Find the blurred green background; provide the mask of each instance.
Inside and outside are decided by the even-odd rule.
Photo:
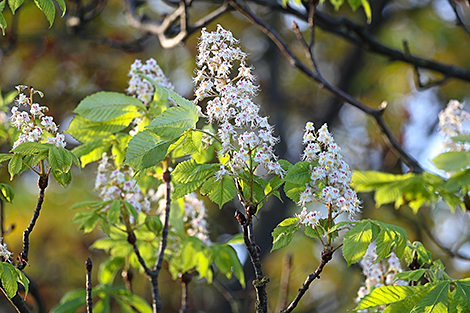
[[[175,86],[176,91],[189,98],[193,98],[191,79],[193,74],[198,31],[182,45],[165,51],[154,36],[147,36],[126,24],[123,2],[112,0],[106,2],[100,13],[79,30],[67,26],[76,1],[67,1],[68,12],[62,20],[58,15],[52,28],[48,28],[47,20],[31,1],[27,1],[12,18],[10,10],[3,11],[8,23],[6,36],[0,38],[0,85],[4,95],[20,84],[31,85],[45,93],[40,105],[47,105],[63,132],[73,116],[72,111],[85,96],[101,90],[123,92],[126,87],[130,65],[135,59],[155,58]],[[222,16],[208,26],[208,30],[214,30],[219,23],[241,40],[242,49],[250,53],[249,60],[254,65],[261,89],[257,100],[282,139],[277,151],[280,156],[293,162],[298,161],[302,150],[301,140],[304,123],[312,120],[319,128],[324,122],[328,124],[346,159],[353,169],[382,171],[400,173],[407,170],[388,148],[373,121],[357,110],[336,100],[289,65],[271,41],[239,14],[233,12]],[[435,171],[429,161],[440,149],[440,138],[436,133],[437,115],[450,99],[465,101],[468,97],[469,82],[451,79],[444,84],[425,90],[417,89],[413,66],[370,53],[328,32],[317,29],[315,51],[322,72],[329,80],[371,107],[378,107],[383,100],[388,102],[385,119],[407,151],[419,160],[428,170]],[[72,183],[66,190],[51,181],[39,221],[31,236],[30,266],[24,270],[38,285],[48,309],[52,308],[67,291],[85,287],[85,259],[91,257],[95,265],[95,276],[100,262],[107,256],[102,251],[90,250],[89,246],[102,235],[99,231],[83,236],[71,222],[75,212],[68,209],[76,202],[98,198],[93,191],[96,163],[74,170]],[[430,59],[464,68],[470,68],[470,36],[456,24],[454,12],[446,0],[383,0],[370,2],[375,12],[370,30],[380,42],[402,51],[406,39],[412,53]],[[421,208],[422,214],[416,217],[407,206],[395,211],[392,205],[375,208],[370,194],[361,194],[364,218],[372,218],[401,226],[406,229],[410,240],[421,240],[433,253],[433,258],[443,260],[451,277],[462,278],[470,275],[470,262],[452,258],[433,244],[420,226],[419,220],[426,220],[439,239],[454,250],[470,256],[468,216],[462,212],[451,213],[443,204],[433,209]],[[288,299],[292,299],[308,274],[315,270],[319,262],[321,247],[315,242],[299,233],[289,247],[270,253],[271,244],[270,234],[274,226],[285,217],[300,211],[293,203],[272,200],[262,211],[255,222],[257,241],[263,251],[264,272],[270,279],[268,290],[271,309],[276,304],[285,254],[293,254]],[[327,265],[320,279],[313,283],[296,312],[342,312],[352,309],[358,288],[364,278],[358,265],[348,268],[339,252],[331,263]],[[21,236],[32,215],[38,195],[37,179],[33,173],[27,172],[10,182],[16,193],[14,203],[5,205],[5,226],[15,225],[5,239],[9,249],[17,255],[21,249]],[[190,312],[229,312],[230,308],[218,289],[195,279],[190,285]],[[224,240],[224,235],[240,232],[233,214],[236,203],[229,203],[221,210],[207,202],[212,241]],[[302,59],[303,53],[291,29],[292,18],[283,16],[277,12],[255,7],[258,13],[273,25]],[[163,270],[160,281],[165,312],[178,312],[181,287]],[[365,25],[364,13],[360,10],[353,12],[345,5],[337,13],[326,3],[319,9],[334,16],[345,16]],[[250,280],[245,291],[234,281],[223,280],[222,284],[234,288],[234,296],[249,304],[253,295]],[[146,298],[150,299],[150,283],[136,272],[135,291]],[[158,17],[166,5],[156,0],[147,0],[142,9]],[[214,7],[211,3],[193,2],[195,16],[201,16]],[[442,78],[439,74],[422,70],[422,79],[431,81]],[[465,23],[470,15],[470,9],[462,4],[459,9]],[[6,167],[0,169],[0,182],[9,182]],[[10,150],[10,144],[4,142],[0,148],[2,154]],[[0,312],[13,312],[7,303],[3,303]],[[248,277],[254,277],[249,263],[246,267]],[[77,143],[69,140],[67,148],[73,148]],[[116,47],[118,43],[130,43],[124,48]]]

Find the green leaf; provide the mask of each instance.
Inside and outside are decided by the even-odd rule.
[[[13,158],[14,154],[0,154],[0,163],[2,163]]]
[[[94,209],[101,208],[108,204],[111,201],[85,201],[77,203],[70,207],[70,210],[82,208],[90,208]]]
[[[404,256],[407,245],[407,235],[406,231],[402,228],[394,225],[373,220],[371,220],[372,223],[380,227],[380,231],[377,237],[377,247],[376,252],[378,256],[377,259],[380,260],[385,258],[389,256],[391,251],[394,249],[396,254],[398,258],[402,258]]]
[[[135,294],[127,293],[129,294],[120,294],[119,297],[115,297],[121,305],[121,309],[123,309],[123,312],[136,313],[134,312],[145,313],[151,313],[153,312],[151,307],[147,301],[141,297]]]
[[[81,306],[85,305],[86,301],[86,290],[82,289],[71,291],[65,294],[60,301],[60,303],[53,308],[49,313],[75,313]]]
[[[237,192],[235,185],[231,176],[227,175],[221,179],[216,182],[214,178],[210,178],[204,182],[204,183],[201,187],[200,192],[204,195],[208,195],[210,199],[214,202],[219,205],[219,208],[222,208],[223,204],[231,200],[236,196]]]
[[[450,281],[443,281],[440,282],[416,304],[410,312],[411,313],[425,312],[426,313],[448,313],[447,307],[448,295],[449,291]]]
[[[172,142],[168,140],[163,139],[154,133],[148,130],[137,133],[130,141],[127,151],[125,164],[127,164],[137,170],[147,169],[157,165],[164,159],[167,154],[168,149]]]
[[[52,173],[54,178],[57,182],[60,185],[65,188],[69,185],[72,179],[72,176],[70,171],[64,173],[56,170],[53,170]]]
[[[111,138],[102,139],[92,142],[83,144],[73,149],[72,152],[73,153],[80,158],[81,162],[81,166],[84,167],[89,163],[99,160],[102,158],[103,153],[107,152],[111,146],[113,141]]]
[[[343,5],[345,0],[330,0],[330,2],[334,7],[336,11],[340,9],[339,8]]]
[[[448,179],[448,180],[445,184],[445,188],[454,193],[459,191],[462,187],[466,187],[470,186],[470,169],[466,169],[456,173]]]
[[[425,269],[421,268],[416,270],[400,272],[401,273],[396,273],[394,279],[397,280],[414,281],[418,281],[427,271],[427,269]]]
[[[407,248],[405,254],[405,260],[408,265],[409,265],[414,261],[415,255],[417,258],[417,260],[420,265],[421,266],[432,263],[433,259],[432,260],[431,252],[428,251],[421,242],[417,241],[416,241],[412,243],[408,242],[407,244]]]
[[[176,182],[176,186],[174,191],[172,195],[172,200],[173,202],[182,197],[196,190],[211,176],[220,168],[220,164],[200,164],[196,163],[193,159],[191,159],[177,165],[175,169],[172,173],[172,179]]]
[[[7,28],[7,23],[2,13],[0,13],[0,27],[2,30],[2,34],[4,37],[5,33],[5,29]],[[2,2],[4,8],[5,2],[7,0],[4,0],[0,2],[0,9],[2,6]],[[4,9],[0,10],[0,11],[1,12]]]
[[[470,134],[466,134],[462,135],[458,135],[450,138],[452,141],[457,142],[461,142],[465,143],[466,142],[470,142]]]
[[[470,313],[470,286],[469,286],[461,281],[454,281],[455,285],[455,290],[453,294],[453,298],[449,305],[449,313]]]
[[[124,204],[124,206],[129,214],[131,214],[134,218],[136,221],[138,218],[138,213],[134,206],[128,202],[123,200],[120,201]]]
[[[61,17],[63,17],[65,15],[66,11],[66,4],[64,0],[56,0],[56,1],[61,9],[62,10],[62,14]]]
[[[49,150],[54,145],[50,144],[33,142],[23,142],[14,149],[11,150],[12,152],[23,155],[30,155],[35,154]]]
[[[23,166],[22,159],[22,155],[18,154],[15,154],[8,164],[8,170],[10,174],[10,180],[12,180],[14,176],[20,172]]]
[[[15,14],[16,10],[24,3],[24,0],[8,0],[8,3],[13,14]],[[3,8],[0,8],[0,12],[3,11]],[[4,4],[3,5],[4,7]]]
[[[238,234],[234,235],[232,238],[225,243],[229,244],[244,244],[244,239],[243,234]]]
[[[274,229],[272,233],[273,241],[273,246],[271,252],[275,250],[279,249],[288,245],[292,240],[296,231],[300,229],[299,218],[295,217],[296,218],[288,218],[284,220]]]
[[[350,230],[346,233],[344,238],[343,245],[343,249],[342,249],[344,258],[348,262],[348,266],[361,260],[368,248],[371,242],[376,239],[379,232],[379,227],[368,220],[364,220],[359,222]]]
[[[10,203],[12,203],[13,200],[15,195],[12,187],[6,184],[2,183],[0,183],[0,197],[1,199]]]
[[[232,272],[232,268],[235,275],[238,279],[243,288],[245,288],[245,279],[242,266],[240,262],[234,249],[230,245],[224,244],[216,244],[212,246],[212,254],[217,267],[221,273],[222,273],[230,279]]]
[[[432,160],[436,167],[442,170],[449,172],[455,172],[465,168],[470,165],[470,153],[466,151],[449,151],[451,152],[446,152],[439,155]]]
[[[119,132],[127,127],[135,117],[141,115],[140,113],[132,112],[126,112],[121,115],[112,119],[104,121],[93,121],[85,118],[79,115],[75,116],[69,126],[67,133],[68,133],[77,140],[83,143],[95,142],[100,139],[108,137],[113,134]]]
[[[289,182],[286,182],[284,186],[284,193],[285,191],[287,197],[289,197],[292,201],[297,202],[299,202],[300,198],[300,193],[304,191],[306,188],[305,184],[297,184]]]
[[[2,268],[0,275],[1,282],[4,290],[9,298],[13,298],[16,295],[18,288],[16,270],[16,268],[10,264],[3,262],[0,263]]]
[[[372,19],[372,11],[368,0],[361,0],[361,3],[362,5],[367,18],[367,23],[370,24]]]
[[[159,217],[151,215],[147,215],[145,223],[149,231],[153,232],[155,234],[159,234],[162,230],[162,223]]]
[[[48,159],[49,165],[52,169],[52,170],[57,171],[61,173],[65,173],[69,172],[72,164],[72,156],[70,155],[66,149],[57,147],[56,146],[52,146],[49,150],[49,155]]]
[[[112,284],[118,271],[121,269],[124,264],[125,260],[125,258],[121,257],[116,257],[114,258],[109,258],[104,261],[100,265],[98,273],[98,279],[101,285],[102,284]]]
[[[91,95],[82,100],[74,111],[76,113],[89,120],[96,122],[100,122],[112,120],[129,112],[134,112],[142,115],[140,111],[146,111],[145,105],[139,100],[133,97],[114,92],[98,92]]]
[[[199,118],[196,107],[193,103],[191,107],[171,107],[155,118],[147,127],[161,137],[171,139],[180,137],[187,129],[194,128]]]
[[[55,15],[55,8],[54,4],[52,0],[33,0],[36,5],[44,14],[49,22],[50,26],[48,27],[51,27],[54,21]]]
[[[310,177],[309,168],[311,164],[310,162],[305,161],[301,161],[290,167],[284,179],[287,183],[288,182],[296,184],[304,184],[309,182],[310,181]]]
[[[373,289],[371,293],[362,298],[358,305],[354,310],[360,310],[378,306],[381,305],[388,304],[410,299],[413,300],[412,307],[416,303],[429,292],[431,286],[413,286],[415,287],[407,286],[384,286]],[[398,312],[405,312],[403,311],[395,311]]]
[[[120,215],[121,211],[121,202],[117,200],[113,200],[108,212],[107,218],[109,223],[114,224],[118,222],[119,220]]]
[[[93,212],[85,211],[81,212],[77,212],[72,221],[74,223],[80,224],[78,230],[83,230],[85,234],[89,233],[94,230],[98,222],[99,216]]]

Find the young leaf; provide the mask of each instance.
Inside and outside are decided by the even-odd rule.
[[[121,202],[117,200],[113,200],[108,212],[107,218],[109,223],[114,224],[118,222],[119,220],[120,215],[121,211]]]
[[[0,273],[0,277],[3,288],[9,298],[13,298],[16,294],[18,289],[16,269],[13,265],[10,264],[5,262],[1,262],[0,264],[2,268]]]
[[[72,179],[72,176],[70,171],[64,173],[57,170],[53,170],[52,173],[54,178],[57,182],[60,185],[65,188],[69,185]]]
[[[212,254],[217,267],[220,271],[222,273],[228,277],[226,278],[231,278],[232,268],[235,275],[238,279],[243,288],[245,288],[245,279],[242,266],[240,262],[234,249],[230,246],[226,244],[215,244],[212,248]]]
[[[8,170],[10,174],[10,180],[12,180],[14,176],[15,175],[19,173],[22,169],[23,165],[22,160],[22,155],[18,154],[15,154],[8,164]]]
[[[72,157],[68,152],[66,149],[53,146],[49,149],[49,153],[48,162],[53,171],[57,171],[61,173],[65,173],[69,172],[72,164]]]
[[[12,187],[6,184],[2,183],[0,183],[0,198],[7,202],[12,203],[12,202],[14,198],[14,192]]]
[[[346,233],[344,238],[343,245],[343,255],[348,264],[348,266],[361,260],[368,248],[371,242],[376,239],[379,232],[379,227],[368,220],[364,220],[359,222],[350,230]]]
[[[145,105],[139,100],[133,97],[114,92],[98,92],[91,95],[82,100],[74,111],[76,113],[89,120],[96,122],[100,122],[112,120],[129,112],[134,112],[143,115],[139,112],[147,110],[146,109]]]
[[[0,163],[2,163],[13,158],[14,154],[0,154]]]
[[[284,220],[274,229],[272,233],[273,241],[273,246],[271,252],[275,250],[279,249],[288,245],[292,240],[296,231],[300,229],[299,218],[295,217],[296,218],[288,218]]]
[[[396,273],[394,279],[397,280],[413,281],[417,281],[429,270],[421,268],[420,269],[401,272],[400,273]]]

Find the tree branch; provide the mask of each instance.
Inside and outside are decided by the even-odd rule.
[[[92,289],[91,270],[92,272],[92,262],[90,258],[87,258],[86,263],[85,261],[86,267],[86,294],[87,292],[86,301],[87,313],[92,313],[93,309]]]
[[[38,185],[40,190],[38,199],[36,207],[31,220],[28,227],[23,233],[23,247],[22,251],[19,256],[19,261],[17,265],[17,269],[23,270],[28,263],[29,245],[29,236],[31,232],[32,232],[40,213],[44,199],[45,190],[48,185],[48,176],[40,176],[39,178]]]
[[[325,265],[332,259],[333,251],[329,249],[322,250],[321,261],[315,272],[309,275],[298,292],[298,293],[294,299],[285,310],[282,310],[281,313],[288,313],[293,311],[298,304],[301,299],[308,289],[310,285],[315,279],[320,278],[320,275]]]
[[[415,159],[403,150],[401,146],[390,130],[383,117],[385,106],[374,109],[367,106],[335,86],[331,84],[318,73],[315,73],[297,58],[289,47],[285,42],[271,27],[252,12],[238,0],[229,0],[234,8],[245,16],[252,23],[260,28],[278,47],[285,56],[291,65],[319,84],[320,87],[324,87],[340,100],[350,104],[359,109],[374,119],[380,130],[384,135],[389,146],[395,153],[410,169],[413,173],[422,173],[423,169]]]

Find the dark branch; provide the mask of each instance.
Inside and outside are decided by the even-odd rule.
[[[29,236],[31,232],[32,232],[40,213],[44,199],[45,190],[48,185],[48,176],[40,176],[39,178],[38,185],[40,190],[38,199],[37,204],[30,223],[27,228],[23,233],[23,247],[22,251],[19,256],[19,261],[17,265],[17,269],[23,270],[28,263],[29,245]]]
[[[288,313],[293,311],[298,304],[301,299],[308,289],[310,285],[315,279],[320,278],[320,275],[325,265],[332,259],[333,251],[329,249],[322,250],[321,261],[315,272],[309,275],[298,292],[298,293],[294,299],[285,310],[282,310],[281,313]]]
[[[341,100],[354,106],[373,118],[376,122],[380,130],[384,134],[387,143],[395,153],[410,169],[413,173],[422,173],[423,169],[414,158],[405,152],[393,134],[383,118],[384,108],[373,109],[360,102],[344,91],[331,84],[319,74],[314,72],[310,69],[296,57],[290,48],[285,42],[271,27],[252,12],[238,0],[231,0],[232,6],[246,17],[252,23],[260,28],[278,47],[285,56],[291,65],[319,84],[320,87],[323,87],[332,93],[336,97]]]
[[[16,309],[18,313],[31,313],[28,307],[20,295],[17,292],[16,294],[13,298],[9,298],[6,292],[2,286],[0,289],[1,289],[5,296],[11,303]]]
[[[86,265],[86,293],[87,291],[86,301],[87,313],[92,313],[93,309],[92,289],[91,270],[92,272],[92,262],[90,258],[88,258],[85,263]]]

